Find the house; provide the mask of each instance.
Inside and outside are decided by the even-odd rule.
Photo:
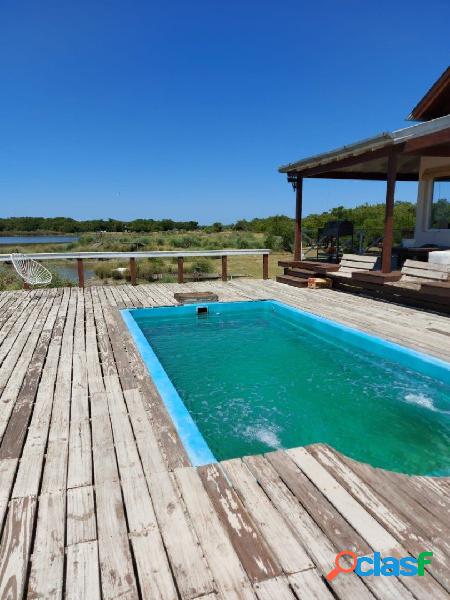
[[[420,162],[419,183],[418,190],[415,235],[415,243],[420,246],[426,244],[450,247],[450,156],[444,147],[435,149],[436,155],[423,155]],[[432,121],[450,114],[450,66],[446,70],[414,108],[407,119],[413,121]],[[447,200],[446,210],[440,215],[436,209],[437,202]]]
[[[418,190],[415,235],[414,240],[407,240],[404,244],[412,254],[425,246],[431,247],[450,248],[450,66],[429,90],[412,111],[407,120],[421,121],[406,128],[381,134],[343,147],[282,166],[278,170],[286,175],[296,191],[296,211],[294,260],[301,260],[302,202],[303,178],[373,180],[386,180],[386,201],[382,264],[382,272],[389,273],[392,269],[393,233],[393,212],[396,181],[418,181]]]

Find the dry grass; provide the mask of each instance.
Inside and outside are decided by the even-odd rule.
[[[239,275],[244,275],[248,277],[261,279],[262,277],[263,261],[262,256],[243,256],[232,256],[228,257],[228,274],[232,276]],[[277,275],[282,274],[283,270],[277,264],[279,260],[287,260],[292,259],[292,255],[288,253],[271,253],[269,256],[269,277],[274,279]],[[218,272],[220,272],[220,265],[218,265]]]

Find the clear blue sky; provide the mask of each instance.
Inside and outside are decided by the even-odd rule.
[[[278,165],[384,131],[404,126],[403,118],[449,63],[449,0],[409,1],[377,0],[274,1],[260,0],[125,1],[3,0],[0,5],[0,216],[39,215],[48,216],[191,219],[205,223],[281,213],[293,214],[294,192],[277,170]],[[305,187],[305,213],[321,211],[339,204],[350,206],[384,199],[384,185],[377,183],[309,181]],[[398,199],[415,199],[415,184],[398,186]]]

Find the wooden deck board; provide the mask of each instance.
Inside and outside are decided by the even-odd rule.
[[[65,588],[66,592],[65,596],[66,600],[78,600],[83,599],[96,600],[100,600],[101,596],[101,588],[99,575],[98,552],[98,544],[94,541],[72,545],[67,548]]]
[[[274,282],[238,279],[232,281],[89,288],[0,293],[0,598],[127,599],[291,599],[450,599],[450,480],[445,478],[410,477],[382,471],[348,459],[324,444],[232,460],[213,467],[192,468],[169,416],[118,311],[121,307],[175,306],[174,291],[214,291],[222,302],[272,298],[445,359],[450,355],[450,337],[435,332],[450,332],[448,317],[327,290],[292,289]],[[338,551],[349,548],[361,554],[377,552],[416,556],[421,550],[432,550],[435,556],[424,577],[359,578],[354,572],[324,583]]]

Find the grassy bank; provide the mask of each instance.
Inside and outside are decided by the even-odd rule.
[[[227,231],[210,233],[201,230],[190,232],[156,232],[143,235],[132,233],[83,234],[77,242],[56,244],[20,244],[0,246],[0,254],[21,253],[68,252],[79,252],[83,251],[102,252],[109,251],[114,252],[180,250],[206,250],[266,248],[267,236],[262,233]],[[123,283],[129,279],[128,261],[106,260],[86,262],[85,268],[94,275],[86,278],[86,284],[113,283]],[[161,281],[165,282],[176,281],[177,267],[176,259],[143,259],[137,261],[138,275],[138,282]],[[185,271],[187,280],[219,276],[221,272],[221,259],[203,258],[185,259]],[[228,258],[228,272],[230,276],[262,277],[262,256],[237,256]],[[76,268],[75,261],[49,261],[46,265],[54,275],[52,285],[58,286],[71,284],[76,285]],[[11,267],[3,264],[0,268],[0,289],[20,289],[21,282]],[[274,278],[278,272],[277,261],[290,256],[287,252],[275,252],[269,257],[269,275]],[[277,240],[271,239],[271,244],[276,246]],[[65,276],[69,271],[70,277]]]

